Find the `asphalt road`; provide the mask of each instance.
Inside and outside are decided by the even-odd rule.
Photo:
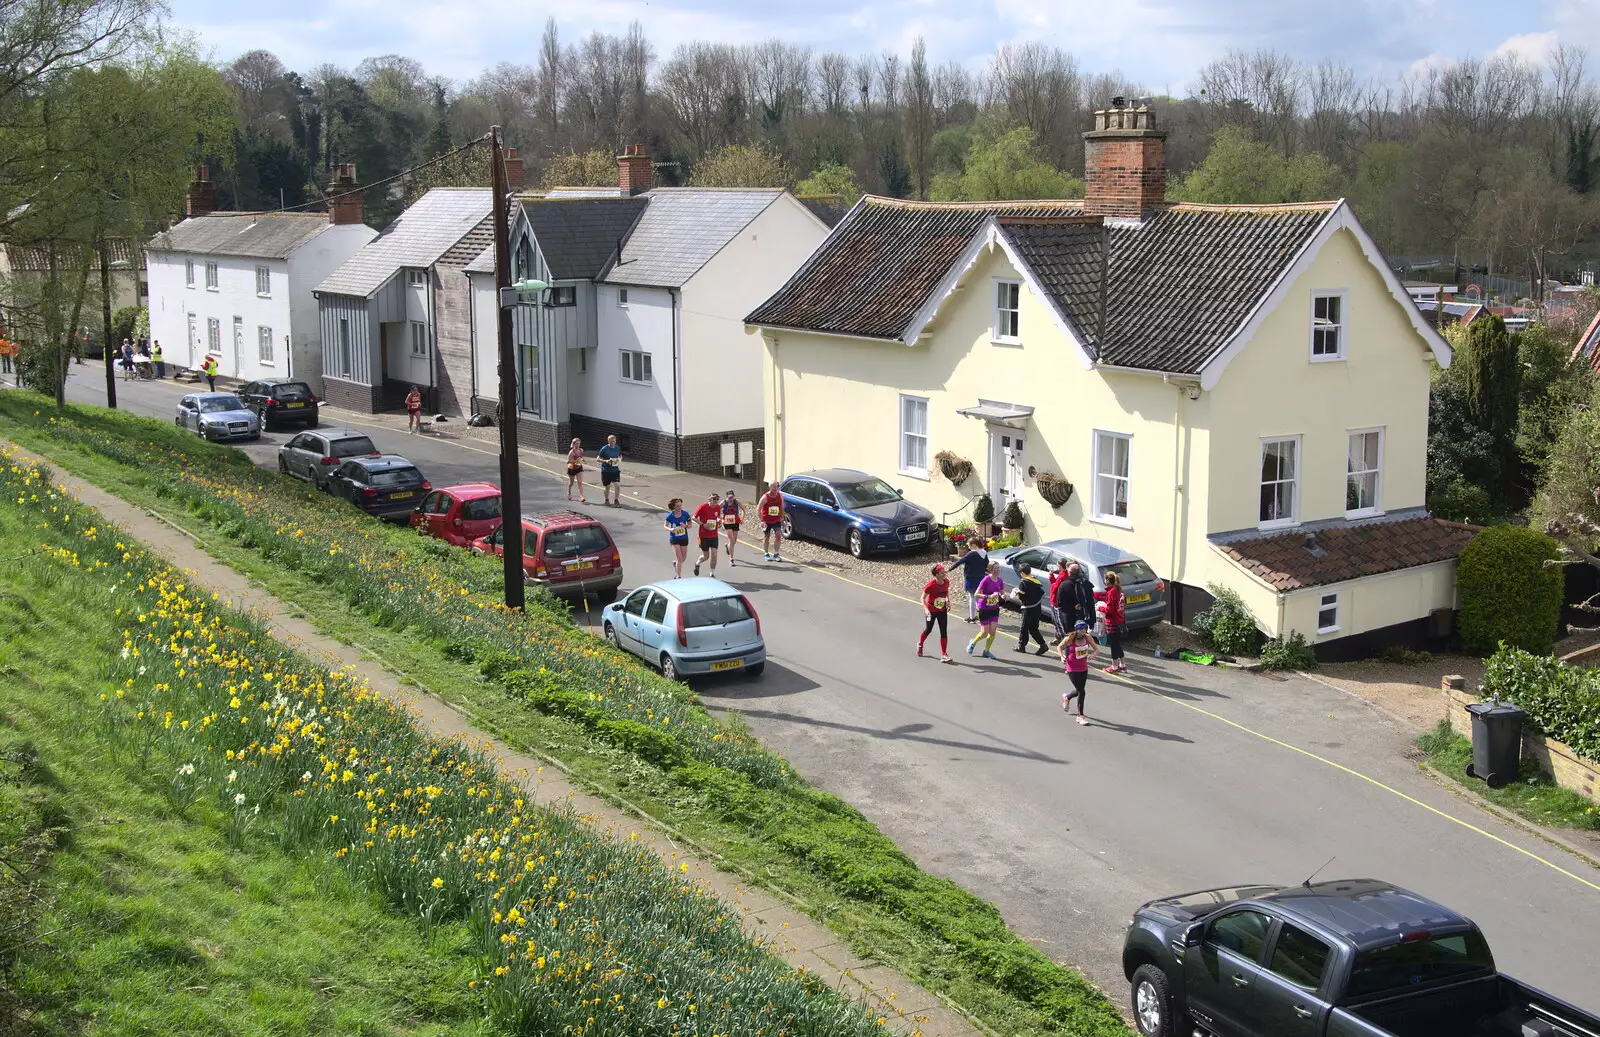
[[[1078,966],[1121,1001],[1120,939],[1135,906],[1156,895],[1241,882],[1297,883],[1334,856],[1321,877],[1377,877],[1398,883],[1469,914],[1486,930],[1502,969],[1591,1010],[1600,1010],[1600,869],[1479,809],[1432,781],[1403,757],[1408,735],[1362,701],[1303,678],[1274,679],[1147,658],[1133,658],[1127,682],[1095,674],[1088,687],[1089,728],[1078,727],[1059,708],[1066,681],[1053,661],[1012,653],[1010,638],[997,644],[998,663],[959,654],[971,627],[952,623],[956,667],[912,656],[922,616],[918,604],[821,567],[758,562],[718,573],[751,595],[762,615],[772,660],[763,679],[708,682],[699,689],[708,706],[739,709],[753,729],[812,781],[857,805],[926,869],[952,878],[998,905],[1014,929],[1059,961]],[[595,508],[619,543],[629,586],[671,576],[658,510],[632,501],[619,510]],[[436,485],[497,476],[496,458],[465,444],[368,427],[379,447],[411,456]],[[169,419],[179,389],[169,384],[118,384],[125,409]],[[525,468],[522,487],[527,510],[566,505],[561,480]],[[103,402],[101,368],[76,369],[68,391],[73,400]],[[270,466],[284,434],[273,433],[245,451]]]

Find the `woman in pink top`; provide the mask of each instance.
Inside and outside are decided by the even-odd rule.
[[[1089,663],[1098,650],[1098,645],[1090,634],[1084,621],[1077,621],[1073,630],[1057,644],[1057,649],[1074,691],[1062,695],[1062,706],[1064,711],[1068,711],[1073,700],[1077,700],[1076,723],[1087,726],[1089,721],[1084,714],[1084,706]]]
[[[987,573],[979,583],[974,595],[977,606],[977,617],[980,631],[967,645],[967,654],[972,655],[980,642],[984,643],[982,658],[996,659],[992,652],[992,647],[998,631],[1004,584],[1000,574],[1000,562],[990,561],[987,567]]]

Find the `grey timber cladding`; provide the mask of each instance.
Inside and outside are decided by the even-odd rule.
[[[368,297],[403,267],[430,267],[472,232],[491,212],[490,190],[477,188],[435,188],[427,193],[316,288],[316,292]]]
[[[156,234],[145,247],[150,251],[198,253],[260,258],[286,258],[304,244],[331,226],[325,213],[266,213],[251,215],[214,215],[188,218],[166,231]]]
[[[368,385],[376,384],[374,366],[378,333],[365,298],[329,294],[320,296],[318,309],[323,348],[323,371],[325,375]]]
[[[611,267],[602,280],[614,284],[667,287],[681,287],[784,192],[780,189],[656,188],[642,196],[650,201],[622,247],[620,261]]]

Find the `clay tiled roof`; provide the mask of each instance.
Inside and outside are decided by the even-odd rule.
[[[899,338],[990,215],[1097,361],[1108,365],[1195,374],[1238,330],[1339,204],[1335,202],[1255,206],[1171,205],[1141,222],[1083,217],[1079,201],[942,204],[903,202],[869,196],[846,218],[788,284],[747,318],[752,323],[890,339]]]
[[[29,246],[6,244],[5,248],[11,271],[46,272],[50,269],[50,256],[47,246]],[[109,263],[115,270],[135,265],[136,250],[131,241],[124,238],[114,238],[107,241]],[[57,249],[56,262],[57,269],[77,269],[82,252],[71,247]],[[143,257],[141,253],[137,257],[137,265],[142,266]],[[98,268],[98,254],[93,257],[93,265]]]
[[[492,250],[494,217],[491,213],[454,245],[443,253],[437,261],[440,266],[465,267],[488,248]]]
[[[1036,216],[1079,213],[1082,201],[1028,201],[965,203],[919,203],[869,196],[859,202],[785,286],[747,317],[749,323],[888,339],[901,336],[975,234],[992,215]]]
[[[1478,527],[1427,517],[1387,521],[1379,520],[1317,530],[1301,531],[1236,540],[1216,545],[1227,557],[1280,592],[1343,582],[1455,558],[1476,533]]]

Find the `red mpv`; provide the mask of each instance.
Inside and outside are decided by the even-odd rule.
[[[485,483],[467,483],[443,488],[430,493],[411,516],[411,524],[422,529],[429,535],[457,546],[470,547],[476,541],[493,533],[501,523],[501,491],[496,485]]]

